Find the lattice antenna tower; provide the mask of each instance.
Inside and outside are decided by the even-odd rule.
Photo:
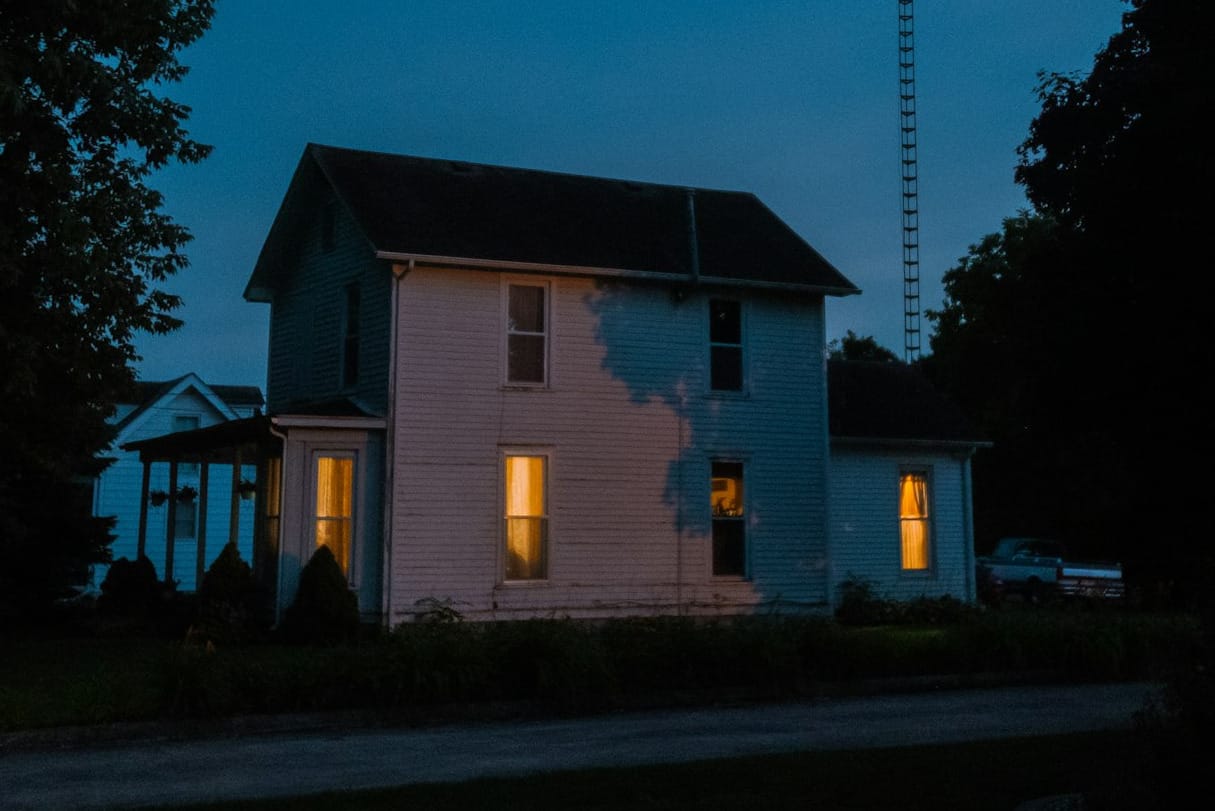
[[[898,0],[899,93],[900,105],[903,261],[904,317],[904,360],[909,363],[919,360],[921,347],[920,318],[919,236],[918,181],[914,41],[914,0]]]

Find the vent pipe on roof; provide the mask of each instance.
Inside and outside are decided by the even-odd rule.
[[[688,220],[688,229],[690,256],[690,278],[693,285],[698,285],[700,276],[700,262],[697,229],[697,221],[695,205],[695,189],[688,187],[687,192]]]

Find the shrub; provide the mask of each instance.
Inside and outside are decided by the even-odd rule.
[[[881,598],[877,595],[874,586],[869,580],[851,574],[839,585],[840,601],[835,613],[836,620],[845,625],[874,625],[887,624],[892,621],[895,613],[895,607],[892,602]]]
[[[228,542],[204,576],[198,594],[198,611],[195,626],[196,633],[205,639],[215,641],[244,641],[257,631],[257,592],[252,570],[241,558],[235,542]]]
[[[160,603],[165,585],[158,580],[153,563],[145,556],[141,556],[134,561],[122,557],[112,563],[100,587],[101,595],[98,601],[98,611],[105,615],[139,618],[151,617]]]
[[[296,643],[335,644],[352,641],[358,636],[360,621],[356,596],[349,589],[346,577],[328,546],[321,545],[301,571],[297,594],[285,613],[279,631],[285,640]]]

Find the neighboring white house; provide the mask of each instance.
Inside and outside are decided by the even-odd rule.
[[[186,432],[258,414],[265,403],[260,389],[250,386],[208,385],[192,372],[169,382],[138,382],[132,402],[119,403],[111,420],[117,433],[106,456],[114,461],[96,478],[93,491],[93,515],[117,517],[111,558],[135,560],[139,552],[140,499],[143,467],[136,452],[122,450],[122,444],[175,432]],[[176,580],[181,590],[196,589],[200,565],[207,568],[229,539],[229,495],[231,491],[231,466],[211,466],[208,472],[210,496],[205,513],[201,511],[201,497],[170,500],[169,468],[165,466],[151,471],[148,492],[159,494],[147,510],[146,537],[154,540],[145,549],[160,578]],[[236,541],[246,560],[252,553],[253,502],[248,500],[242,507],[243,521]],[[196,463],[178,465],[176,488],[200,490],[202,465]],[[98,588],[109,566],[95,566],[91,585]],[[167,544],[170,511],[173,515],[175,540],[171,548]],[[252,482],[255,467],[247,465],[242,474]]]
[[[938,412],[942,418],[884,435],[876,423],[855,422],[859,436],[829,430],[824,299],[860,291],[752,194],[605,179],[308,145],[245,290],[247,300],[271,304],[266,415],[192,435],[145,440],[132,446],[149,465],[238,449],[244,460],[258,454],[260,512],[254,567],[276,588],[279,610],[292,601],[301,568],[322,542],[335,551],[366,616],[390,624],[412,620],[429,599],[446,600],[471,619],[830,610],[838,582],[851,573],[869,577],[884,593],[972,596],[969,455],[982,442],[930,388],[893,388],[865,407],[907,416]],[[890,363],[891,375],[914,372]]]

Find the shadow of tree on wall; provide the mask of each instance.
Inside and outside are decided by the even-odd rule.
[[[595,337],[603,351],[601,368],[627,387],[629,401],[636,405],[660,404],[672,415],[678,453],[668,462],[662,502],[671,508],[679,541],[683,583],[694,588],[683,598],[709,605],[737,604],[820,608],[827,595],[826,523],[819,504],[801,490],[814,487],[825,493],[825,407],[791,397],[787,378],[823,379],[820,309],[801,301],[747,295],[745,342],[758,336],[800,338],[802,343],[777,356],[760,358],[761,346],[746,346],[747,392],[712,392],[709,386],[709,295],[706,291],[600,280],[584,302],[596,319]],[[713,518],[709,500],[713,460],[743,462],[743,496],[747,579],[711,577]],[[823,460],[815,473],[813,457]]]

